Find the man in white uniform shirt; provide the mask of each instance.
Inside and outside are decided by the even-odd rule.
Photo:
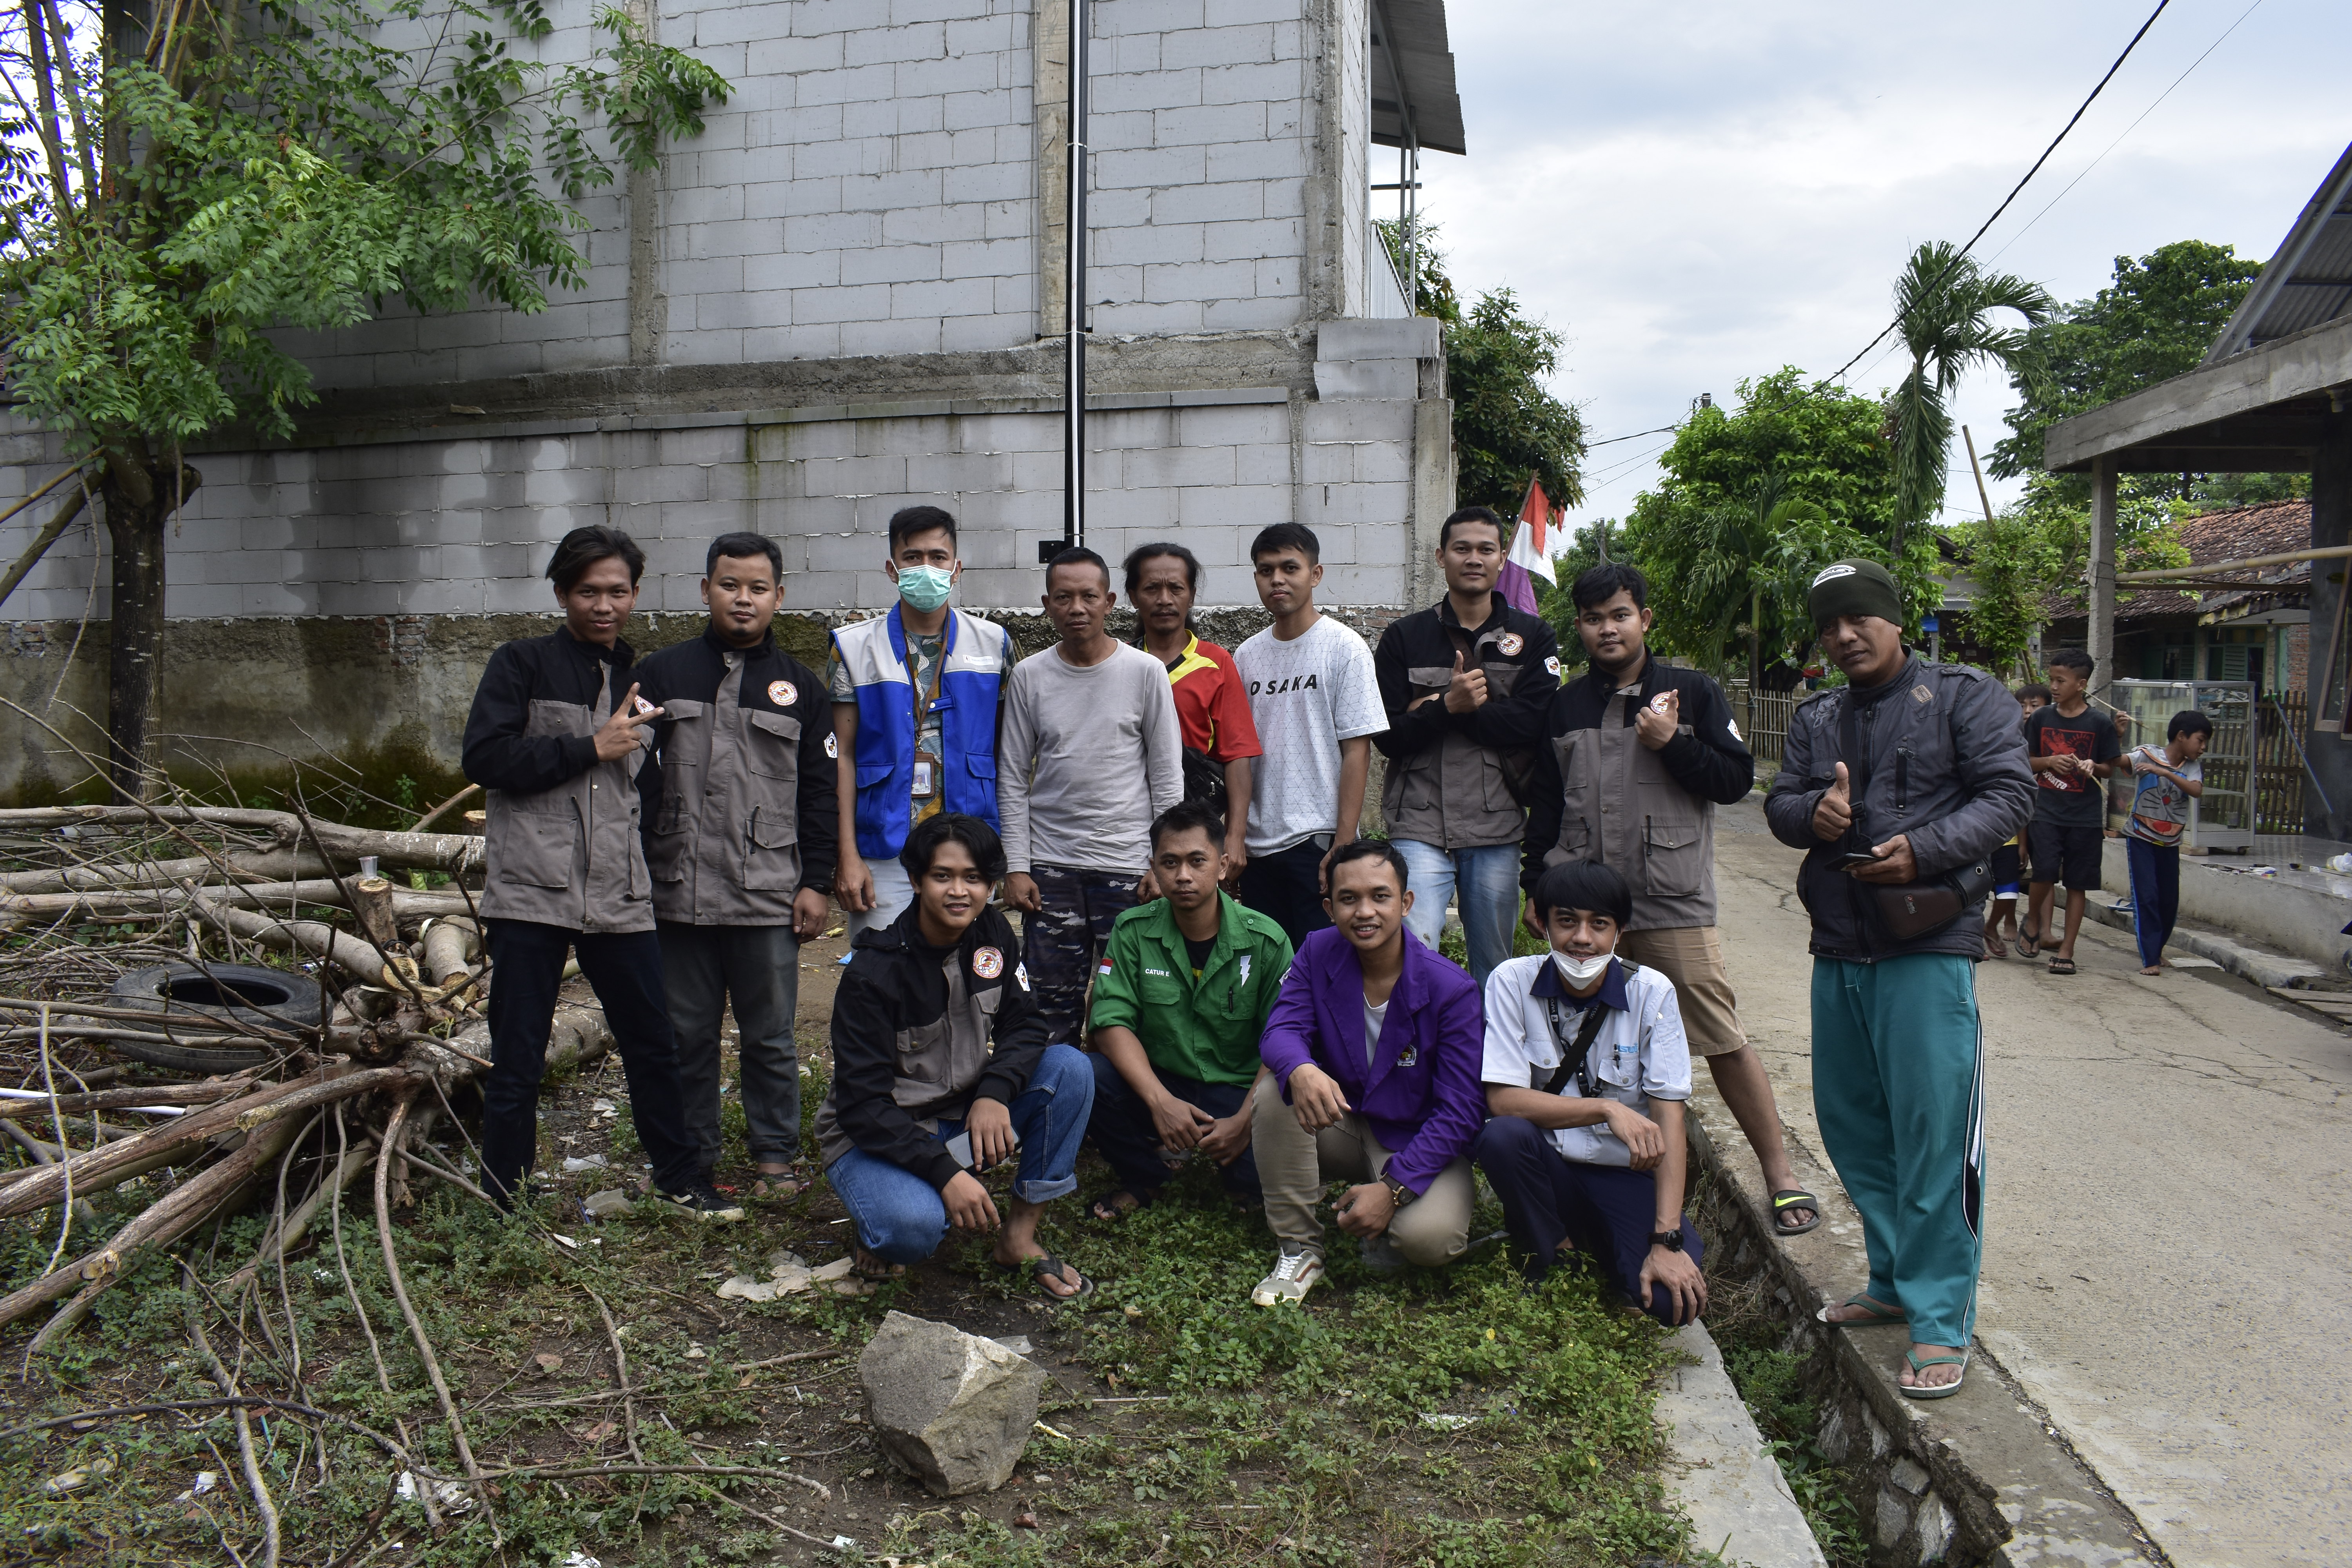
[[[1700,1237],[1683,1210],[1688,1164],[1683,1111],[1691,1089],[1690,1058],[1674,988],[1657,971],[1628,965],[1614,956],[1617,935],[1632,914],[1632,890],[1613,868],[1590,861],[1553,865],[1537,882],[1533,902],[1552,952],[1507,961],[1495,970],[1486,986],[1484,1078],[1491,1114],[1472,1152],[1504,1207],[1506,1227],[1530,1279],[1542,1278],[1563,1242],[1588,1255],[1618,1289],[1641,1309],[1670,1327],[1696,1320],[1706,1302]]]
[[[1245,641],[1234,656],[1249,697],[1264,754],[1254,773],[1245,842],[1249,858],[1237,889],[1241,902],[1280,923],[1296,949],[1310,932],[1332,924],[1323,904],[1331,852],[1357,838],[1369,771],[1371,736],[1389,729],[1372,652],[1359,634],[1315,609],[1312,594],[1323,575],[1317,536],[1300,523],[1281,523],[1262,530],[1251,545],[1255,584],[1274,625]]]

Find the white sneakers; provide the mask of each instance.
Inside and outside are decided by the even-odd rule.
[[[1325,1275],[1324,1261],[1320,1254],[1308,1248],[1286,1247],[1279,1253],[1272,1272],[1258,1283],[1250,1295],[1254,1305],[1271,1306],[1285,1302],[1298,1303]]]

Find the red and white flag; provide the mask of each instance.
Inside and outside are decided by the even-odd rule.
[[[1557,580],[1549,548],[1552,531],[1561,515],[1552,505],[1538,481],[1532,478],[1497,584],[1507,602],[1528,614],[1539,614],[1538,595],[1532,579],[1537,576],[1556,586]]]

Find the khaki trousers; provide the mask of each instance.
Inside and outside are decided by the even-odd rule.
[[[1737,999],[1729,981],[1717,927],[1686,927],[1622,931],[1615,950],[1621,958],[1660,972],[1675,987],[1688,1046],[1694,1055],[1707,1057],[1735,1053],[1748,1043],[1738,1019]]]
[[[1382,1177],[1391,1155],[1356,1112],[1345,1112],[1339,1122],[1314,1134],[1301,1129],[1293,1108],[1284,1101],[1272,1074],[1257,1084],[1253,1101],[1252,1147],[1264,1193],[1267,1223],[1280,1244],[1323,1251],[1323,1224],[1317,1211],[1324,1185],[1335,1180],[1361,1184]],[[1420,1267],[1439,1267],[1452,1262],[1466,1249],[1474,1199],[1473,1173],[1467,1158],[1456,1159],[1442,1171],[1420,1197],[1397,1212],[1387,1232],[1406,1260]]]

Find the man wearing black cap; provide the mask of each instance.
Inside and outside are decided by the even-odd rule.
[[[1798,889],[1811,920],[1814,1100],[1825,1148],[1864,1223],[1870,1277],[1865,1291],[1820,1315],[1838,1326],[1908,1321],[1912,1343],[1899,1384],[1906,1396],[1938,1399],[1957,1392],[1967,1363],[1981,1248],[1984,1157],[1981,1036],[1970,964],[1982,952],[1981,909],[1990,888],[1990,856],[2031,816],[2032,784],[2011,694],[1985,672],[1919,659],[1901,640],[1906,607],[1893,575],[1874,562],[1847,559],[1826,567],[1812,582],[1809,603],[1823,650],[1848,681],[1797,708],[1765,809],[1776,837],[1806,852]]]

